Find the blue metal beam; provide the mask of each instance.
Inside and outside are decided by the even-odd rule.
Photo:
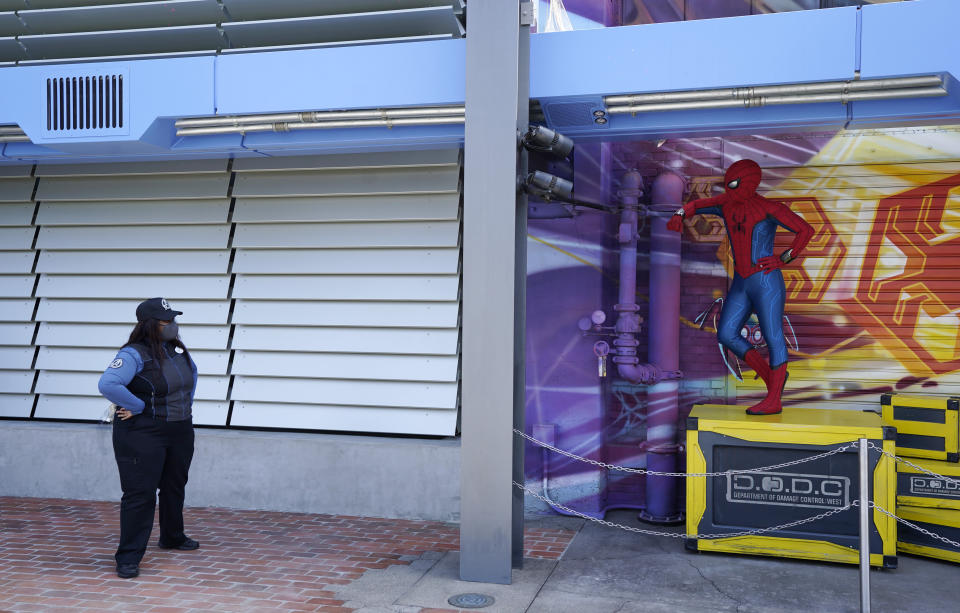
[[[308,110],[420,106],[462,104],[464,100],[465,39],[357,46],[310,50],[222,55],[217,60],[216,87],[216,113],[221,114],[267,113]]]
[[[911,2],[773,14],[538,35],[532,39],[531,97],[540,100],[549,124],[581,142],[796,131],[957,122],[960,117],[960,95],[955,77],[960,75],[960,43],[948,29],[960,19],[960,2],[949,0],[918,0]],[[949,94],[945,98],[772,106],[756,108],[673,111],[608,116],[605,125],[593,123],[592,111],[604,108],[603,96],[608,95],[904,76],[943,74]]]
[[[665,23],[534,35],[531,44],[531,97],[539,100],[630,93],[717,88],[743,85],[835,80],[854,78],[856,7]]]
[[[951,25],[960,22],[960,2],[953,0],[917,0],[901,3],[555,33],[534,35],[531,44],[531,97],[540,100],[551,124],[582,141],[835,129],[848,127],[957,122],[960,117],[960,95],[955,78],[960,74],[960,41],[951,34]],[[465,43],[464,39],[289,51],[241,53],[231,55],[0,67],[0,124],[18,123],[36,144],[0,144],[0,163],[41,160],[112,160],[221,155],[271,155],[459,146],[464,140],[461,126],[401,127],[390,130],[364,129],[177,139],[172,122],[178,117],[315,110],[458,104],[464,101]],[[612,116],[606,125],[594,124],[591,111],[603,107],[603,95],[853,79],[859,68],[862,79],[943,73],[950,95],[945,98],[672,112]],[[130,119],[127,134],[45,136],[44,79],[106,69],[125,70],[129,76]]]
[[[863,6],[862,11],[863,28],[861,77],[866,79],[890,76],[903,76],[916,74],[944,72],[960,79],[960,39],[955,30],[960,17],[960,3],[955,0],[916,0],[909,2]]]

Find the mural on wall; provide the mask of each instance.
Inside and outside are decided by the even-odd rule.
[[[538,0],[538,31],[554,31],[547,26],[552,13],[555,20],[560,12],[564,22],[571,29],[589,29],[613,25],[632,25],[743,16],[785,12],[899,2],[904,0],[556,0]]]
[[[628,25],[728,17],[852,6],[897,2],[902,0],[622,0],[623,24]],[[570,8],[570,0],[566,0],[567,7]]]
[[[619,179],[627,170],[638,169],[647,183],[663,171],[677,172],[688,180],[684,202],[719,192],[724,169],[737,159],[754,158],[764,169],[758,194],[785,203],[815,230],[802,256],[783,269],[787,300],[785,324],[798,341],[789,344],[790,377],[783,395],[783,405],[856,410],[875,407],[883,391],[960,396],[960,294],[953,279],[960,260],[960,127],[947,126],[779,136],[758,135],[605,145],[606,158],[578,170],[575,181],[592,183],[596,199],[618,202]],[[529,222],[527,431],[562,448],[606,463],[646,467],[647,386],[621,381],[612,368],[604,378],[593,344],[616,317],[618,252],[616,216],[580,211],[569,217]],[[697,403],[716,402],[749,406],[765,396],[766,388],[746,366],[742,382],[731,374],[718,351],[712,319],[695,320],[728,290],[733,270],[725,229],[716,217],[692,216],[684,221],[680,313],[681,416]],[[609,508],[644,508],[644,478],[597,468],[528,445],[527,477],[532,487],[544,487],[552,500],[597,517]],[[642,321],[648,322],[648,229],[639,228],[637,296]],[[775,254],[787,249],[794,236],[783,230],[777,234]],[[603,310],[604,321],[581,331],[581,320]],[[642,323],[638,355],[645,356],[647,330]],[[529,502],[532,512],[550,510]],[[763,338],[755,344],[766,357]]]

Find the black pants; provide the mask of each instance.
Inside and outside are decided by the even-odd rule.
[[[123,493],[121,501],[121,527],[120,542],[115,557],[118,564],[139,563],[145,552],[150,537],[159,488],[159,515],[160,539],[166,544],[177,545],[185,539],[182,513],[188,473],[194,450],[194,434],[192,420],[170,422],[154,419],[149,415],[141,414],[125,420],[115,419],[113,429],[113,444]]]

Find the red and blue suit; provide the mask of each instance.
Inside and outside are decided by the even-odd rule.
[[[732,250],[734,262],[734,277],[720,316],[717,333],[719,342],[747,363],[764,381],[767,387],[767,395],[764,400],[748,409],[747,414],[773,414],[782,411],[781,397],[787,376],[787,350],[782,328],[786,293],[781,268],[799,256],[813,235],[814,229],[786,205],[763,197],[756,193],[762,177],[760,166],[752,160],[741,160],[728,167],[724,178],[725,192],[715,197],[694,200],[684,205],[667,224],[668,230],[681,231],[682,218],[697,214],[715,214],[723,217]],[[741,336],[740,330],[754,311],[769,349],[769,363]],[[773,255],[774,239],[778,227],[782,227],[796,234],[792,246],[779,255]]]

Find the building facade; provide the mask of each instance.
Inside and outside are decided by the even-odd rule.
[[[476,343],[463,326],[483,325],[483,290],[464,264],[506,257],[471,235],[470,158],[471,62],[469,3],[441,0],[342,3],[173,0],[142,2],[0,1],[0,417],[3,494],[110,498],[115,491],[96,380],[128,333],[138,301],[161,294],[182,311],[183,335],[201,370],[195,414],[209,452],[188,503],[457,520],[460,497],[481,469],[474,453],[460,465],[461,410],[483,420],[482,390],[512,385],[464,363]],[[849,410],[872,408],[887,390],[956,396],[959,329],[953,283],[960,169],[958,46],[949,28],[960,10],[951,0],[860,2],[842,0],[569,0],[562,3],[503,3],[530,44],[520,48],[522,91],[529,87],[530,120],[575,139],[574,155],[564,161],[532,152],[529,166],[571,180],[579,200],[637,209],[632,277],[636,285],[636,361],[663,371],[649,377],[626,376],[595,344],[610,341],[625,275],[621,215],[531,198],[526,213],[526,324],[521,332],[489,324],[526,342],[511,356],[525,366],[525,401],[517,403],[528,434],[586,457],[632,467],[683,466],[682,419],[695,402],[748,403],[762,388],[717,348],[713,334],[715,305],[731,280],[729,247],[721,226],[704,217],[688,220],[672,268],[660,261],[663,214],[714,190],[730,162],[751,157],[764,168],[763,194],[786,202],[818,231],[803,257],[786,270],[791,371],[786,403]],[[651,513],[646,481],[587,468],[526,445],[525,482],[555,502],[593,516],[624,506]],[[683,503],[669,487],[657,496],[655,520],[680,513]],[[303,467],[289,479],[275,475],[274,461]],[[527,513],[555,512],[530,499]],[[482,16],[475,20],[477,36],[490,36]],[[673,351],[676,365],[657,364]]]

